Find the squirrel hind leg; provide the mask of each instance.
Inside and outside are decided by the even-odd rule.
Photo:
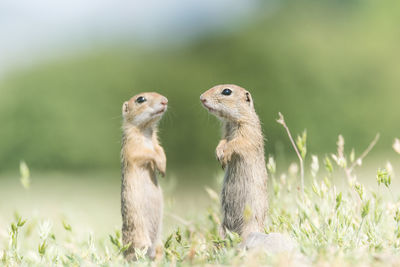
[[[124,245],[128,244],[129,243],[131,244],[128,249],[124,252],[124,257],[129,261],[135,261],[137,260],[137,256],[138,250],[143,251],[145,250],[147,256],[148,255],[149,257],[149,253],[151,246],[151,242],[149,237],[145,236],[141,239],[133,238],[128,239],[130,240],[124,239]]]
[[[158,261],[158,260],[162,259],[164,250],[163,249],[163,244],[160,242],[148,248],[147,255],[149,258],[149,259]]]
[[[137,261],[136,252],[135,254],[135,250],[131,245],[128,249],[123,252],[123,254],[126,260],[129,261]]]
[[[147,255],[149,259],[154,260],[156,256],[156,249],[152,246],[150,247],[149,247],[147,251]]]
[[[223,224],[219,226],[218,229],[218,233],[221,239],[225,239],[226,235],[226,229],[224,225],[225,224]]]

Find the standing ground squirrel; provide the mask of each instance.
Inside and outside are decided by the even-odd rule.
[[[159,144],[157,136],[157,124],[166,110],[168,101],[166,97],[156,93],[142,93],[133,97],[128,101],[124,102],[122,107],[123,123],[123,132],[121,156],[122,180],[121,192],[122,236],[124,245],[131,244],[131,246],[123,253],[128,260],[135,259],[135,249],[147,249],[147,255],[152,259],[162,250],[161,237],[163,206],[163,200],[162,191],[157,180],[156,170],[164,177],[166,169],[166,157],[163,149]]]
[[[244,240],[251,232],[256,232],[263,233],[265,220],[268,206],[267,187],[267,173],[265,164],[264,147],[264,139],[259,119],[254,109],[252,97],[248,91],[236,85],[228,84],[214,86],[210,89],[201,95],[200,99],[204,107],[208,109],[210,113],[218,117],[223,123],[223,136],[216,149],[216,154],[218,159],[222,166],[226,171],[223,183],[222,196],[222,210],[223,220],[221,229],[223,236],[226,230],[238,233]]]

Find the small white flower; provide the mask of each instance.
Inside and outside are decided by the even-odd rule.
[[[355,152],[354,147],[351,151],[350,156],[350,162],[354,162],[355,158]]]
[[[288,171],[291,176],[295,176],[298,172],[299,169],[297,164],[293,162],[293,163],[290,164]]]
[[[23,186],[25,189],[29,189],[30,185],[30,173],[29,169],[27,165],[24,161],[21,161],[20,164],[20,174],[21,176],[20,181]]]
[[[108,260],[110,260],[111,254],[109,249],[108,246],[104,246],[106,247],[103,249],[105,249],[105,253],[106,257],[104,257]]]
[[[398,205],[396,203],[388,202],[386,205],[386,214],[389,216],[393,216],[397,210],[398,209]]]
[[[205,189],[210,198],[215,201],[219,201],[219,195],[212,189],[206,186],[205,185]]]
[[[286,184],[286,181],[287,177],[285,173],[283,173],[282,175],[281,173],[280,179],[282,184]]]
[[[385,167],[388,172],[389,175],[393,177],[394,175],[394,170],[392,165],[389,161],[387,162]]]
[[[345,145],[344,139],[342,135],[340,135],[339,134],[337,143],[338,149],[337,147],[338,151],[338,155],[339,157],[343,157],[344,153],[344,143]]]
[[[348,179],[348,182],[351,187],[353,187],[357,182],[357,176],[353,174],[351,174]]]
[[[206,243],[201,243],[199,250],[202,251],[206,251],[207,250],[207,246]]]
[[[280,111],[278,114],[279,115],[279,119],[277,119],[277,122],[282,125],[285,125],[284,117]]]
[[[276,171],[276,163],[273,157],[271,155],[268,160],[267,167],[267,168],[271,174],[274,174]]]
[[[27,255],[27,259],[30,259],[28,260],[36,264],[39,264],[41,260],[40,256],[34,251],[28,251]]]
[[[338,136],[337,147],[337,153],[336,155],[334,154],[331,155],[332,159],[336,162],[339,167],[346,168],[347,164],[347,161],[344,155],[344,143],[345,145],[344,139],[342,135],[340,135]]]
[[[46,220],[39,224],[39,236],[41,240],[46,240],[50,234],[52,228],[52,224],[50,220]]]
[[[342,155],[338,155],[332,154],[331,156],[332,158],[336,163],[339,167],[345,168],[347,164],[345,157]]]
[[[314,178],[315,178],[319,170],[319,161],[317,156],[313,155],[312,156],[311,173]]]
[[[399,155],[400,153],[400,140],[397,138],[395,138],[393,146],[394,151],[398,153]]]
[[[329,190],[328,189],[325,183],[323,182],[321,182],[321,184],[320,188],[321,192],[325,193]]]
[[[95,254],[96,252],[95,242],[94,235],[91,231],[89,234],[89,235],[88,245],[89,251],[91,254]]]

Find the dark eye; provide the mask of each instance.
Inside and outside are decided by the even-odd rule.
[[[145,99],[147,98],[145,98],[141,96],[137,98],[136,101],[138,103],[142,103],[148,100]]]
[[[232,92],[233,91],[227,88],[225,89],[223,89],[222,94],[226,96],[231,95]]]

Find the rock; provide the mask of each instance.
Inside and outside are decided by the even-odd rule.
[[[255,249],[260,250],[260,249],[272,254],[276,254],[286,252],[293,252],[296,250],[297,246],[296,242],[291,238],[285,234],[277,233],[272,233],[268,234],[255,232],[251,232],[248,236],[239,246],[241,249],[251,250]]]

